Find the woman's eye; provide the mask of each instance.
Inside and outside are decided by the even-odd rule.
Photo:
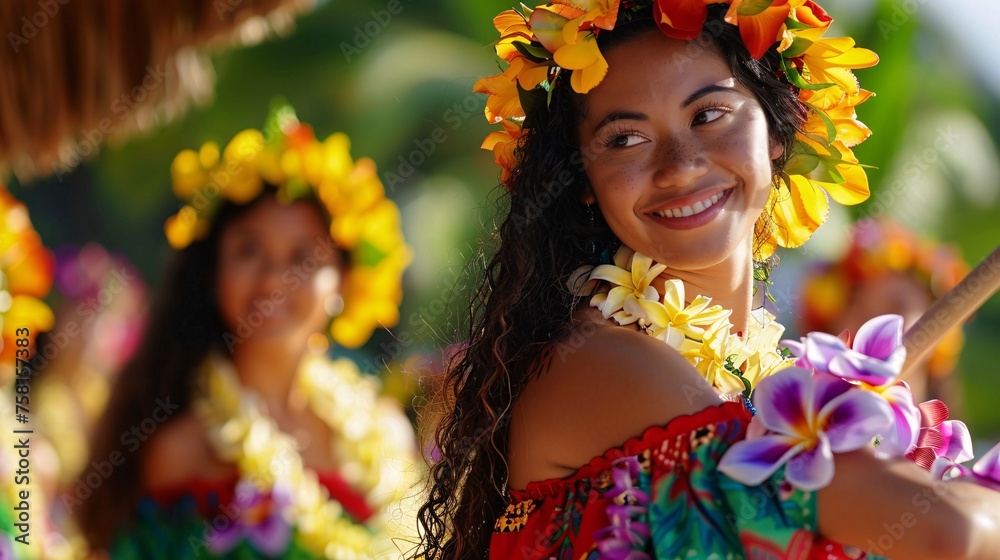
[[[247,258],[255,256],[258,252],[257,247],[253,245],[245,245],[237,248],[235,253],[238,258]]]
[[[701,124],[705,124],[717,120],[729,112],[727,109],[721,108],[708,108],[697,113],[695,116],[692,124],[696,125]]]
[[[637,145],[645,141],[645,138],[636,134],[625,133],[623,134],[619,134],[612,137],[606,142],[606,146],[612,148],[625,148]]]

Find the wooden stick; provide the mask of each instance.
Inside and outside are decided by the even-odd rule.
[[[904,334],[903,342],[907,352],[907,357],[902,370],[901,378],[905,377],[941,340],[947,332],[964,321],[1000,288],[1000,245],[992,252],[956,286],[932,304],[928,309]]]

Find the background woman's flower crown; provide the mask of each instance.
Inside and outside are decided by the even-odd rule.
[[[885,218],[869,218],[855,223],[851,233],[850,245],[838,260],[813,263],[802,283],[801,331],[829,331],[851,303],[854,293],[862,284],[879,281],[892,274],[904,274],[924,289],[931,300],[935,300],[942,297],[959,283],[970,271],[970,267],[963,259],[957,247],[923,238],[900,224]],[[964,341],[963,329],[958,326],[951,329],[945,337],[933,350],[927,364],[928,373],[934,377],[945,377],[955,370]]]
[[[241,205],[254,200],[266,186],[275,186],[279,201],[290,202],[312,193],[323,205],[331,217],[330,236],[336,244],[349,253],[350,273],[341,289],[345,306],[331,324],[330,331],[335,341],[347,347],[357,347],[367,342],[375,328],[396,326],[399,318],[398,306],[402,298],[401,277],[412,255],[402,235],[399,210],[393,201],[387,198],[373,161],[367,157],[354,161],[349,153],[350,141],[346,135],[337,132],[320,143],[308,125],[299,122],[291,106],[279,101],[273,106],[263,131],[250,129],[238,133],[221,152],[215,142],[205,143],[199,151],[183,150],[175,157],[171,166],[173,189],[176,196],[187,203],[165,222],[165,232],[170,245],[179,250],[208,235],[212,218],[224,199]]]
[[[478,80],[473,90],[487,94],[486,118],[503,129],[489,134],[481,147],[494,152],[496,163],[502,167],[501,182],[510,187],[511,172],[517,164],[514,150],[526,127],[524,106],[538,91],[548,94],[566,78],[575,92],[585,95],[602,81],[609,67],[597,45],[598,34],[614,29],[619,17],[627,18],[641,10],[651,9],[654,21],[667,36],[686,41],[701,36],[711,4],[729,5],[724,22],[737,27],[749,54],[757,60],[775,43],[781,58],[781,71],[789,83],[799,89],[799,98],[809,113],[769,201],[770,217],[758,222],[758,238],[764,240],[754,255],[760,260],[772,254],[777,246],[796,247],[804,243],[827,218],[829,206],[826,193],[840,204],[856,205],[869,197],[867,175],[851,149],[869,137],[871,131],[856,118],[855,107],[873,94],[860,88],[852,69],[875,66],[879,57],[870,50],[855,47],[853,38],[823,38],[833,19],[813,0],[555,0],[535,8],[503,11],[493,21],[501,36],[496,45],[497,55],[509,64],[503,73]]]

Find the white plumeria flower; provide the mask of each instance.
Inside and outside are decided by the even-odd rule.
[[[615,254],[615,264],[598,266],[591,272],[590,279],[605,280],[615,285],[607,294],[597,294],[591,300],[591,306],[599,309],[605,318],[614,318],[619,324],[624,325],[638,322],[643,327],[666,323],[666,311],[660,301],[659,293],[650,283],[666,269],[666,265],[654,264],[651,258],[623,247]]]

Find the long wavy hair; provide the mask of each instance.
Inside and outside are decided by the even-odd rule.
[[[275,188],[265,188],[259,197],[241,206],[225,200],[213,218],[208,236],[174,253],[167,264],[153,303],[142,341],[134,355],[124,366],[115,384],[104,414],[97,426],[88,462],[107,462],[112,453],[122,453],[126,458],[73,512],[79,527],[92,548],[99,549],[108,547],[116,531],[126,529],[142,492],[142,467],[148,444],[146,439],[130,454],[124,443],[125,436],[133,427],[141,425],[157,407],[157,399],[179,406],[170,415],[166,423],[181,416],[190,408],[199,366],[213,350],[229,355],[223,336],[228,331],[219,312],[215,291],[220,236],[228,225],[243,216],[265,198],[274,198]],[[318,201],[311,196],[301,199],[313,205],[329,224],[329,216]]]
[[[564,83],[554,88],[550,104],[529,109],[530,126],[519,144],[509,192],[500,194],[506,215],[494,236],[499,245],[485,266],[484,277],[470,304],[466,348],[451,361],[435,403],[443,412],[431,432],[440,457],[430,467],[428,496],[418,515],[422,538],[414,554],[432,560],[480,558],[487,556],[494,523],[506,505],[508,422],[513,404],[530,379],[543,371],[544,351],[548,344],[567,334],[579,299],[566,286],[579,266],[599,263],[600,255],[621,245],[597,212],[592,220],[580,197],[587,183],[578,135],[581,100]],[[709,18],[699,42],[707,53],[720,53],[739,82],[755,94],[765,113],[771,138],[785,148],[782,154],[789,154],[806,115],[795,89],[780,74],[779,55],[773,46],[760,60],[751,59],[736,28],[723,22],[725,6],[710,6]],[[647,32],[659,32],[647,10],[628,19],[620,17],[614,31],[602,31],[597,40],[603,52]],[[776,174],[783,168],[785,155],[771,163]]]

